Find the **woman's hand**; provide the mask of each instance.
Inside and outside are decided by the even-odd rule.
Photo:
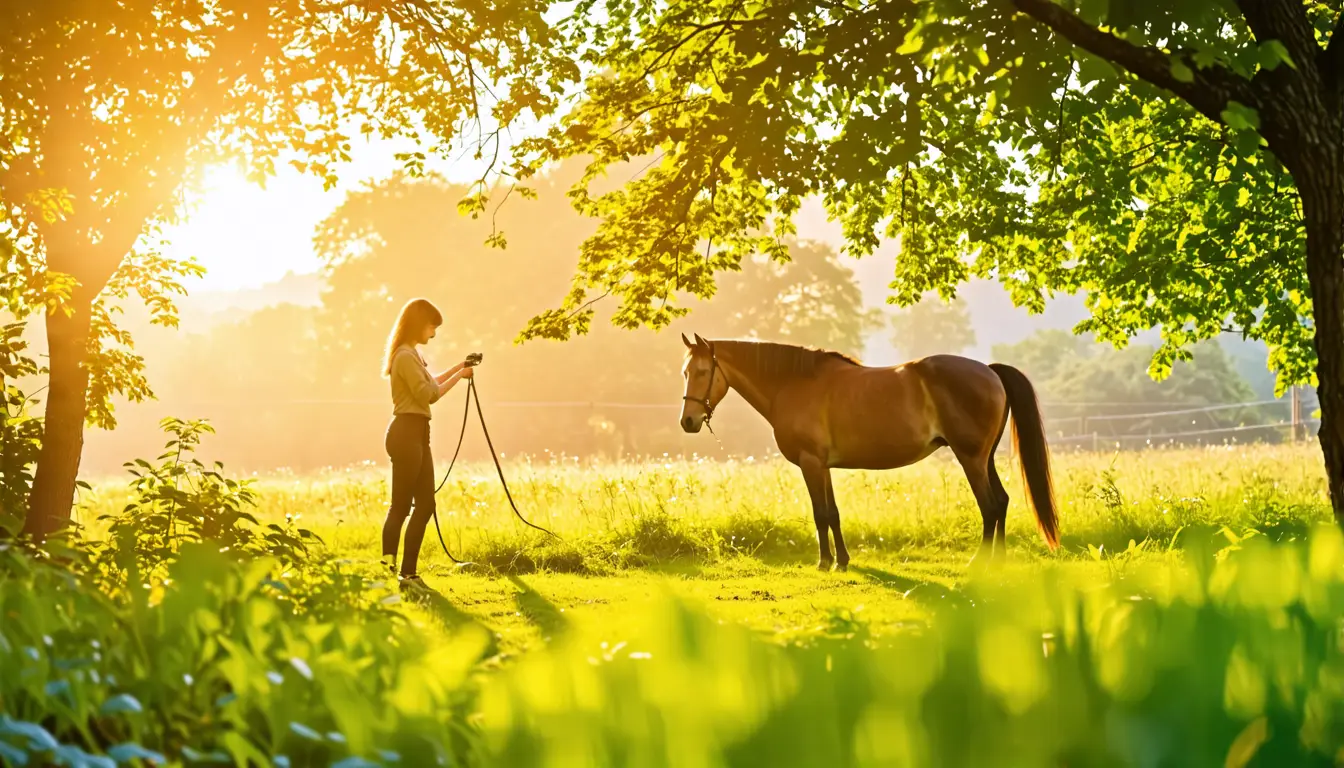
[[[439,381],[440,397],[446,394],[461,380],[474,378],[474,370],[470,367],[456,366],[455,368],[442,374],[443,379]]]
[[[435,381],[440,385],[444,384],[455,375],[464,368],[464,364],[460,363],[434,376]]]

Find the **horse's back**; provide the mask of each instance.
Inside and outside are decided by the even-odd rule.
[[[984,401],[1003,401],[1005,394],[1002,381],[989,365],[973,359],[956,355],[940,354],[919,359],[907,364],[920,376],[930,390],[963,400]]]
[[[819,379],[817,395],[825,398],[825,426],[833,457],[832,466],[865,469],[885,469],[916,463],[944,445],[968,445],[981,443],[987,434],[998,435],[1006,408],[1006,395],[997,374],[984,363],[957,355],[935,355],[888,367],[854,366],[834,369]]]

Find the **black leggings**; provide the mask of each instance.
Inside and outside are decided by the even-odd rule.
[[[435,481],[430,444],[430,426],[428,417],[408,414],[394,416],[387,430],[385,445],[392,464],[391,503],[382,533],[382,551],[384,556],[395,560],[401,528],[409,514],[410,521],[405,534],[405,551],[399,572],[404,576],[416,574],[419,553],[426,527],[435,510]],[[411,515],[412,503],[415,511]]]

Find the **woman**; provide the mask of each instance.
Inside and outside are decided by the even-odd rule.
[[[392,464],[391,503],[382,534],[383,563],[395,574],[399,534],[409,514],[410,522],[406,529],[404,554],[399,573],[403,586],[424,586],[417,573],[418,556],[426,527],[435,510],[435,480],[430,445],[430,407],[463,379],[473,378],[472,368],[463,363],[437,375],[432,375],[416,347],[432,340],[442,322],[442,314],[426,299],[414,299],[405,305],[388,340],[383,367],[383,375],[390,379],[394,414],[387,431],[385,445]]]

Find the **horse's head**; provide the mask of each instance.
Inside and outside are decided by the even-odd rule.
[[[728,382],[716,358],[713,345],[696,334],[693,342],[683,334],[682,339],[687,349],[683,370],[685,385],[680,423],[686,433],[696,433],[711,420],[715,407],[727,394]]]

